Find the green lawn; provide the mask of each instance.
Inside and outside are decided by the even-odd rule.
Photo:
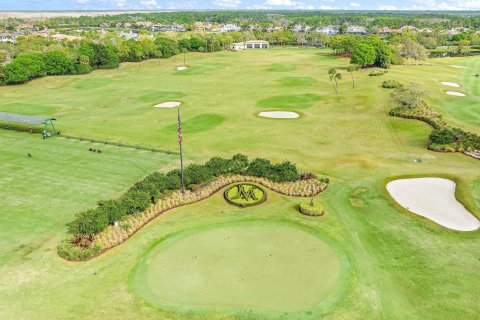
[[[436,153],[427,150],[427,138],[431,128],[422,122],[388,117],[390,91],[380,88],[385,79],[418,83],[426,93],[426,101],[441,112],[449,123],[480,134],[480,80],[471,74],[480,70],[480,57],[431,60],[435,66],[395,66],[383,77],[368,77],[369,69],[355,72],[357,90],[353,91],[345,69],[349,60],[324,56],[320,50],[288,48],[213,54],[189,54],[186,59],[190,69],[176,72],[174,59],[122,65],[119,70],[101,70],[85,76],[46,77],[21,86],[0,88],[0,111],[57,117],[60,131],[68,134],[176,150],[176,109],[152,108],[158,102],[174,100],[183,101],[184,146],[186,163],[241,152],[252,158],[260,156],[276,161],[288,159],[304,170],[329,175],[332,185],[317,198],[325,206],[326,216],[309,218],[298,213],[296,205],[306,200],[281,196],[269,191],[267,202],[255,207],[242,209],[226,204],[221,192],[202,202],[171,211],[154,220],[125,243],[88,262],[71,264],[59,258],[55,250],[75,212],[93,206],[98,200],[118,196],[134,182],[155,169],[167,170],[178,164],[177,156],[104,145],[93,145],[103,150],[101,154],[89,152],[90,143],[56,137],[44,140],[37,135],[0,130],[0,319],[256,319],[264,317],[268,305],[268,318],[317,319],[321,314],[327,319],[473,319],[479,314],[480,231],[466,233],[454,232],[405,212],[392,202],[384,189],[388,178],[405,175],[441,175],[457,179],[457,196],[475,215],[480,216],[480,175],[478,160],[459,154]],[[344,262],[339,278],[325,297],[321,287],[316,294],[305,284],[304,299],[295,303],[296,296],[282,305],[274,300],[287,297],[283,291],[274,290],[272,299],[262,304],[245,306],[249,297],[231,298],[219,292],[203,298],[203,287],[196,287],[191,302],[175,290],[181,278],[156,269],[160,285],[168,285],[170,297],[176,296],[183,305],[152,304],[141,282],[135,283],[135,269],[150,253],[175,255],[174,251],[161,252],[158,241],[191,233],[199,236],[216,226],[233,226],[260,221],[267,225],[288,224],[315,235],[333,249]],[[301,113],[302,118],[278,121],[256,117],[259,111],[292,110]],[[327,74],[329,67],[337,67],[345,75],[340,86],[341,99],[336,98]],[[225,261],[225,280],[238,257],[220,254],[211,264],[219,271]],[[293,251],[295,243],[278,231],[279,243]],[[465,98],[445,95],[448,90],[466,92]],[[462,88],[443,87],[441,81],[458,82]],[[264,234],[251,235],[248,243],[265,240]],[[316,266],[315,260],[301,258],[311,264],[299,266],[304,270]],[[279,271],[287,266],[282,257],[278,259]],[[268,281],[246,286],[247,292]],[[311,274],[305,279],[314,284],[317,279]],[[464,65],[471,69],[452,68],[448,65]],[[255,261],[255,251],[244,262]],[[219,250],[229,250],[219,244]]]

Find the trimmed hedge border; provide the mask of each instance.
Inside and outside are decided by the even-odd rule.
[[[236,175],[227,177],[221,176],[217,179],[201,188],[195,191],[186,190],[183,198],[179,189],[142,212],[127,216],[120,224],[119,228],[111,225],[101,232],[95,235],[92,244],[89,248],[83,249],[76,246],[66,239],[58,246],[57,251],[60,256],[66,260],[77,262],[90,260],[121,244],[127,240],[137,232],[144,226],[157,217],[170,210],[201,201],[208,198],[230,184],[242,182],[247,182],[259,184],[271,190],[283,195],[301,197],[311,197],[314,189],[315,195],[324,191],[328,187],[328,183],[320,181],[316,179],[300,180],[293,182],[285,182],[277,183],[262,177],[255,177],[249,176]],[[82,251],[77,256],[74,260],[69,253],[71,249]]]

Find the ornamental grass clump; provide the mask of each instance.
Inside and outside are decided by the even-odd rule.
[[[321,216],[324,214],[324,210],[323,206],[320,202],[312,200],[311,201],[307,201],[300,204],[299,209],[300,212],[305,215],[312,216]]]

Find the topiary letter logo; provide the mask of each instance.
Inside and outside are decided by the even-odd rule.
[[[253,184],[247,183],[242,183],[231,186],[227,189],[224,194],[226,200],[231,204],[241,207],[245,207],[260,204],[266,200],[266,194],[264,190],[257,186]]]

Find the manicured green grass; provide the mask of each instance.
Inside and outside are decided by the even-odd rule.
[[[194,229],[165,239],[148,251],[137,267],[131,280],[135,293],[144,298],[154,306],[174,310],[189,308],[197,312],[205,312],[214,305],[220,310],[233,312],[243,309],[250,309],[260,312],[282,313],[287,312],[304,314],[305,310],[315,309],[333,290],[338,284],[341,270],[341,262],[335,251],[314,234],[285,224],[252,221],[247,223],[230,224],[199,230]]]
[[[181,58],[123,65],[117,70],[100,70],[86,76],[46,77],[21,86],[0,88],[0,111],[57,117],[59,130],[67,134],[119,141],[177,151],[177,109],[152,108],[154,104],[170,100],[182,101],[185,163],[242,152],[252,158],[260,156],[276,161],[290,160],[303,170],[328,175],[332,184],[319,198],[327,214],[321,218],[301,215],[296,208],[306,199],[288,198],[269,191],[267,203],[252,208],[240,209],[227,204],[221,192],[206,201],[173,210],[156,219],[123,244],[86,263],[68,263],[58,257],[55,248],[65,234],[65,223],[71,220],[75,212],[91,207],[99,200],[118,196],[134,182],[155,169],[167,170],[178,164],[177,156],[99,145],[104,152],[98,155],[88,151],[91,144],[57,137],[43,140],[37,135],[0,130],[0,319],[226,319],[232,314],[240,319],[259,319],[264,315],[259,305],[252,307],[232,306],[227,312],[212,305],[193,313],[194,301],[172,309],[152,306],[132,283],[133,269],[159,241],[192,230],[205,230],[220,224],[227,226],[250,221],[285,223],[307,230],[322,239],[344,259],[344,270],[330,295],[311,308],[303,307],[292,313],[271,301],[271,318],[294,319],[374,319],[473,319],[479,314],[478,291],[480,231],[462,233],[449,230],[404,212],[390,201],[384,185],[389,178],[406,175],[448,175],[458,182],[457,195],[475,215],[480,216],[479,161],[463,155],[437,153],[426,150],[431,127],[418,121],[388,117],[390,91],[380,88],[384,80],[391,79],[406,83],[417,82],[426,93],[427,102],[442,113],[449,123],[480,134],[479,81],[470,74],[479,70],[480,57],[431,60],[435,66],[394,66],[384,77],[368,77],[369,70],[355,71],[356,91],[343,68],[349,65],[346,59],[327,56],[315,49],[286,48],[214,54],[187,54],[188,71],[176,71]],[[278,121],[256,117],[259,111],[278,108],[301,109],[302,117],[294,121]],[[332,66],[345,73],[340,85],[340,99],[336,98],[327,73]],[[458,82],[467,94],[465,98],[447,96],[441,81]],[[313,78],[313,85],[300,85],[284,78]],[[448,65],[466,65],[472,69],[455,69]],[[222,256],[212,262],[220,269]],[[169,273],[171,284],[180,279]],[[274,68],[286,72],[268,72],[274,64]]]

